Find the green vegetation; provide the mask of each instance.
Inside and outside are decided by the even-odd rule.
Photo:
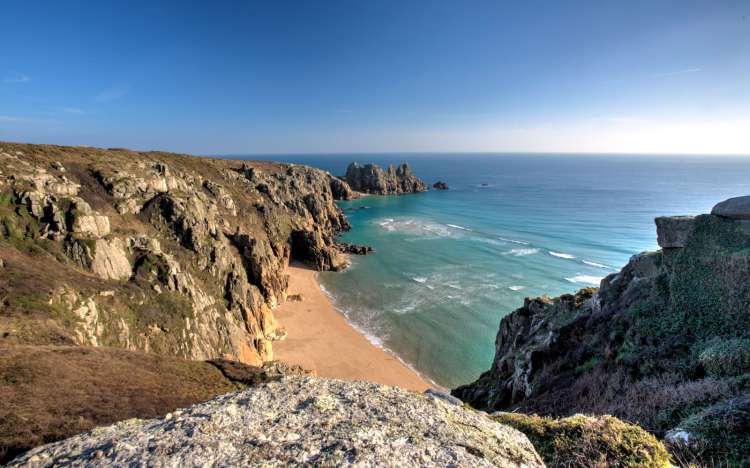
[[[547,465],[551,467],[666,467],[670,465],[670,457],[664,446],[652,435],[638,426],[626,423],[612,416],[595,417],[580,415],[559,419],[514,413],[496,413],[491,417],[499,422],[513,427],[524,433],[532,443]]]
[[[729,399],[713,405],[688,418],[678,426],[690,434],[691,439],[686,447],[680,447],[683,453],[687,453],[694,459],[706,461],[710,460],[714,466],[729,466],[746,467],[750,466],[750,401],[750,393],[736,398]]]
[[[718,339],[712,340],[708,346],[700,353],[698,359],[709,375],[718,376],[736,376],[750,372],[750,339],[746,338],[735,338],[724,340]]]

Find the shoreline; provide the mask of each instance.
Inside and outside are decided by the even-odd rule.
[[[273,342],[274,358],[313,371],[319,376],[339,379],[368,381],[420,392],[430,388],[443,389],[438,385],[423,377],[391,352],[374,344],[337,310],[318,282],[316,271],[296,262],[288,265],[289,283],[289,295],[302,294],[302,301],[288,300],[274,310],[277,320],[288,331],[285,340]]]

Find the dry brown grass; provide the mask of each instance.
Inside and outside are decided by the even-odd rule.
[[[0,348],[0,463],[34,446],[62,439],[98,426],[130,418],[151,418],[242,387],[225,377],[213,364],[111,348],[93,348],[70,346],[15,346]]]

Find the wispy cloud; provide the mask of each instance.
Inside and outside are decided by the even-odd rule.
[[[40,119],[21,116],[4,115],[0,115],[0,123],[15,124],[32,124],[49,123],[53,123],[56,121],[49,119]]]
[[[16,71],[12,71],[3,78],[3,82],[11,84],[26,83],[31,81],[31,77],[25,74]]]
[[[95,101],[100,103],[104,103],[114,101],[119,99],[125,96],[130,90],[130,86],[124,85],[118,85],[105,89],[95,96]]]
[[[60,108],[60,111],[70,114],[78,115],[82,115],[85,114],[85,110],[75,107],[62,107],[64,108]]]
[[[700,68],[689,68],[687,69],[678,70],[667,72],[654,74],[653,77],[665,77],[678,75],[694,73],[700,72],[703,70]]]
[[[602,120],[612,123],[625,124],[638,124],[647,123],[650,121],[644,118],[629,116],[609,116],[611,117],[606,117]]]

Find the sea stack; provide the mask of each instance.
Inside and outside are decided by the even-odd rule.
[[[437,189],[438,190],[448,190],[449,188],[448,184],[445,182],[441,180],[439,180],[433,184],[433,188]]]
[[[384,171],[378,165],[372,164],[362,165],[356,162],[352,162],[348,167],[344,179],[353,190],[370,194],[387,195],[422,192],[428,190],[427,185],[421,180],[415,176],[407,163],[400,164],[397,168],[391,165]]]

